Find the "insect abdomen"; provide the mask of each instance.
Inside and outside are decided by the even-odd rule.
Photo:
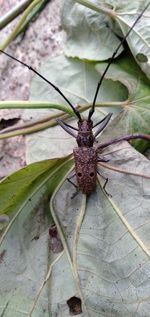
[[[97,164],[97,150],[93,147],[78,147],[80,148],[76,148],[73,150],[75,162],[75,169],[76,173],[77,181],[79,188],[83,193],[87,194],[91,193],[94,189],[96,185]]]

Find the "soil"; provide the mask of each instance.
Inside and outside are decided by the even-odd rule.
[[[36,69],[39,67],[40,63],[47,59],[48,56],[53,56],[61,52],[64,35],[64,33],[61,27],[61,12],[62,0],[54,0],[49,2],[34,22],[32,22],[25,33],[25,34],[18,36],[7,48],[7,52],[26,63],[31,65]],[[1,54],[0,57],[0,100],[28,100],[29,96],[29,92],[30,82],[33,75],[31,71]],[[1,178],[18,169],[26,164],[25,157],[25,137],[21,136],[7,139],[0,141],[0,178]],[[22,117],[22,110],[0,110],[0,130],[4,125],[7,127],[15,121],[10,119],[19,119],[16,125],[20,125],[23,122]],[[5,1],[0,0],[0,12],[2,16],[12,8],[19,2],[18,0]],[[0,44],[4,40],[13,28],[17,21],[16,19],[2,30],[0,36]]]

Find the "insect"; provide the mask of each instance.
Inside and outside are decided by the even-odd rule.
[[[96,178],[98,173],[102,176],[97,169],[97,162],[108,162],[105,158],[100,157],[100,150],[112,144],[125,140],[137,139],[139,138],[144,139],[150,141],[150,135],[139,133],[128,134],[112,139],[112,140],[95,145],[96,137],[102,132],[109,122],[112,116],[112,112],[107,115],[100,121],[94,125],[92,119],[95,109],[96,100],[102,83],[105,76],[113,60],[120,48],[127,38],[132,31],[134,27],[150,4],[149,2],[146,7],[142,11],[137,18],[125,36],[122,40],[113,54],[99,81],[97,85],[95,94],[92,106],[89,112],[87,120],[82,118],[79,111],[75,108],[69,100],[63,93],[60,89],[38,72],[29,65],[21,61],[9,54],[1,50],[0,52],[19,63],[28,68],[45,81],[57,91],[64,99],[72,109],[74,113],[78,119],[78,128],[75,128],[63,121],[59,119],[56,120],[62,128],[68,133],[76,139],[78,147],[73,150],[75,165],[75,173],[67,179],[76,187],[86,194],[90,194],[94,189],[96,185]],[[70,179],[75,176],[76,176],[78,187]],[[108,179],[104,177],[105,181],[103,188],[105,189]],[[96,133],[93,133],[93,128],[97,127]]]

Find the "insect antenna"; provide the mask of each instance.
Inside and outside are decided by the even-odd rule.
[[[105,75],[114,59],[114,58],[121,47],[124,43],[127,38],[133,29],[134,27],[142,16],[143,14],[147,9],[150,4],[150,2],[149,2],[139,15],[125,36],[121,41],[120,43],[112,55],[109,62],[108,63],[97,85],[97,86],[93,102],[92,106],[89,112],[88,119],[89,122],[95,110],[95,105],[98,93],[101,85],[103,81]]]
[[[0,52],[4,54],[10,58],[14,60],[22,65],[26,67],[33,72],[38,76],[41,78],[56,90],[63,98],[69,105],[72,109],[76,116],[78,117],[79,121],[81,121],[81,117],[79,111],[75,109],[75,108],[68,99],[56,85],[55,85],[41,74],[38,72],[31,66],[27,64],[16,58],[8,53],[7,53],[0,49]]]

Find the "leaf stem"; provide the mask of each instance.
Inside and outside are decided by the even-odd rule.
[[[10,42],[14,40],[17,34],[20,30],[20,29],[24,23],[24,22],[26,19],[28,15],[31,11],[41,0],[34,0],[28,7],[24,12],[19,21],[16,25],[12,32],[10,33],[6,39],[6,40],[3,41],[0,45],[0,49],[3,50],[10,44]]]
[[[63,120],[67,119],[74,114],[72,110],[66,106],[57,104],[51,104],[48,102],[31,102],[31,103],[27,101],[18,101],[18,106],[16,101],[11,102],[15,109],[16,108],[27,108],[27,109],[34,106],[35,104],[35,109],[41,108],[41,106],[44,105],[42,108],[48,108],[61,110],[67,113],[65,114],[61,113],[61,114],[56,113],[58,114],[49,115],[44,117],[39,120],[34,120],[34,121],[23,124],[21,126],[15,127],[11,127],[1,131],[0,134],[0,140],[12,137],[19,135],[24,135],[37,132],[54,126],[57,125],[55,118],[62,118]],[[91,105],[87,104],[82,106],[77,106],[76,108],[81,113],[90,108]],[[110,104],[115,104],[116,106],[116,103],[108,102],[106,102],[102,104],[101,103],[96,105],[98,108],[101,107],[110,107]],[[121,104],[123,106],[124,102],[118,102],[118,108]],[[1,103],[3,103],[4,102],[0,102],[0,109],[1,107]],[[12,108],[11,105],[10,103],[10,108]]]
[[[27,101],[15,100],[11,101],[7,100],[9,101],[0,101],[0,109],[48,109],[55,109],[63,111],[72,115],[73,113],[73,112],[68,106],[64,105],[57,104],[46,101]]]
[[[82,298],[82,304],[84,312],[84,313],[88,311],[87,310],[83,294],[82,293],[78,271],[77,260],[77,251],[79,236],[81,228],[86,211],[86,205],[87,197],[84,193],[82,196],[82,199],[81,206],[78,217],[77,218],[74,235],[73,240],[73,250],[72,261],[74,273],[76,281],[77,286],[78,284],[78,289],[80,293],[80,297]]]
[[[51,214],[55,224],[56,224],[59,235],[65,252],[72,269],[73,271],[73,266],[71,254],[69,250],[65,236],[61,227],[60,221],[55,212],[55,207],[54,209],[53,203],[57,194],[57,193],[66,179],[70,172],[72,171],[73,167],[71,167],[67,174],[66,174],[58,185],[53,193],[53,194],[50,200],[50,208]]]
[[[52,270],[54,266],[55,264],[56,266],[56,264],[63,255],[64,253],[64,251],[62,251],[57,257],[49,266],[49,268],[45,278],[41,285],[37,294],[35,298],[32,306],[29,313],[29,317],[32,317],[32,314],[35,308],[39,298],[44,288],[44,287],[49,279],[51,275]]]
[[[8,12],[3,16],[0,19],[0,30],[1,30],[14,19],[24,11],[33,0],[24,0],[22,1],[15,6]]]
[[[0,140],[20,135],[24,135],[34,133],[57,125],[57,121],[54,119],[59,117],[64,120],[70,117],[69,116],[68,114],[56,114],[54,115],[48,116],[43,118],[40,120],[36,120],[32,122],[29,122],[25,124],[22,124],[22,126],[16,127],[11,127],[4,130],[0,133]]]
[[[30,101],[14,100],[10,101],[8,100],[6,101],[0,101],[0,109],[43,109],[57,109],[66,112],[70,114],[74,114],[72,113],[74,112],[65,105],[56,104],[51,102],[45,101]],[[128,100],[124,101],[116,102],[109,101],[103,102],[97,102],[96,105],[97,108],[102,107],[115,107],[122,108],[128,105],[129,104]],[[78,106],[78,107],[81,112],[90,108],[92,104],[93,103],[89,104],[83,104],[82,106]]]

